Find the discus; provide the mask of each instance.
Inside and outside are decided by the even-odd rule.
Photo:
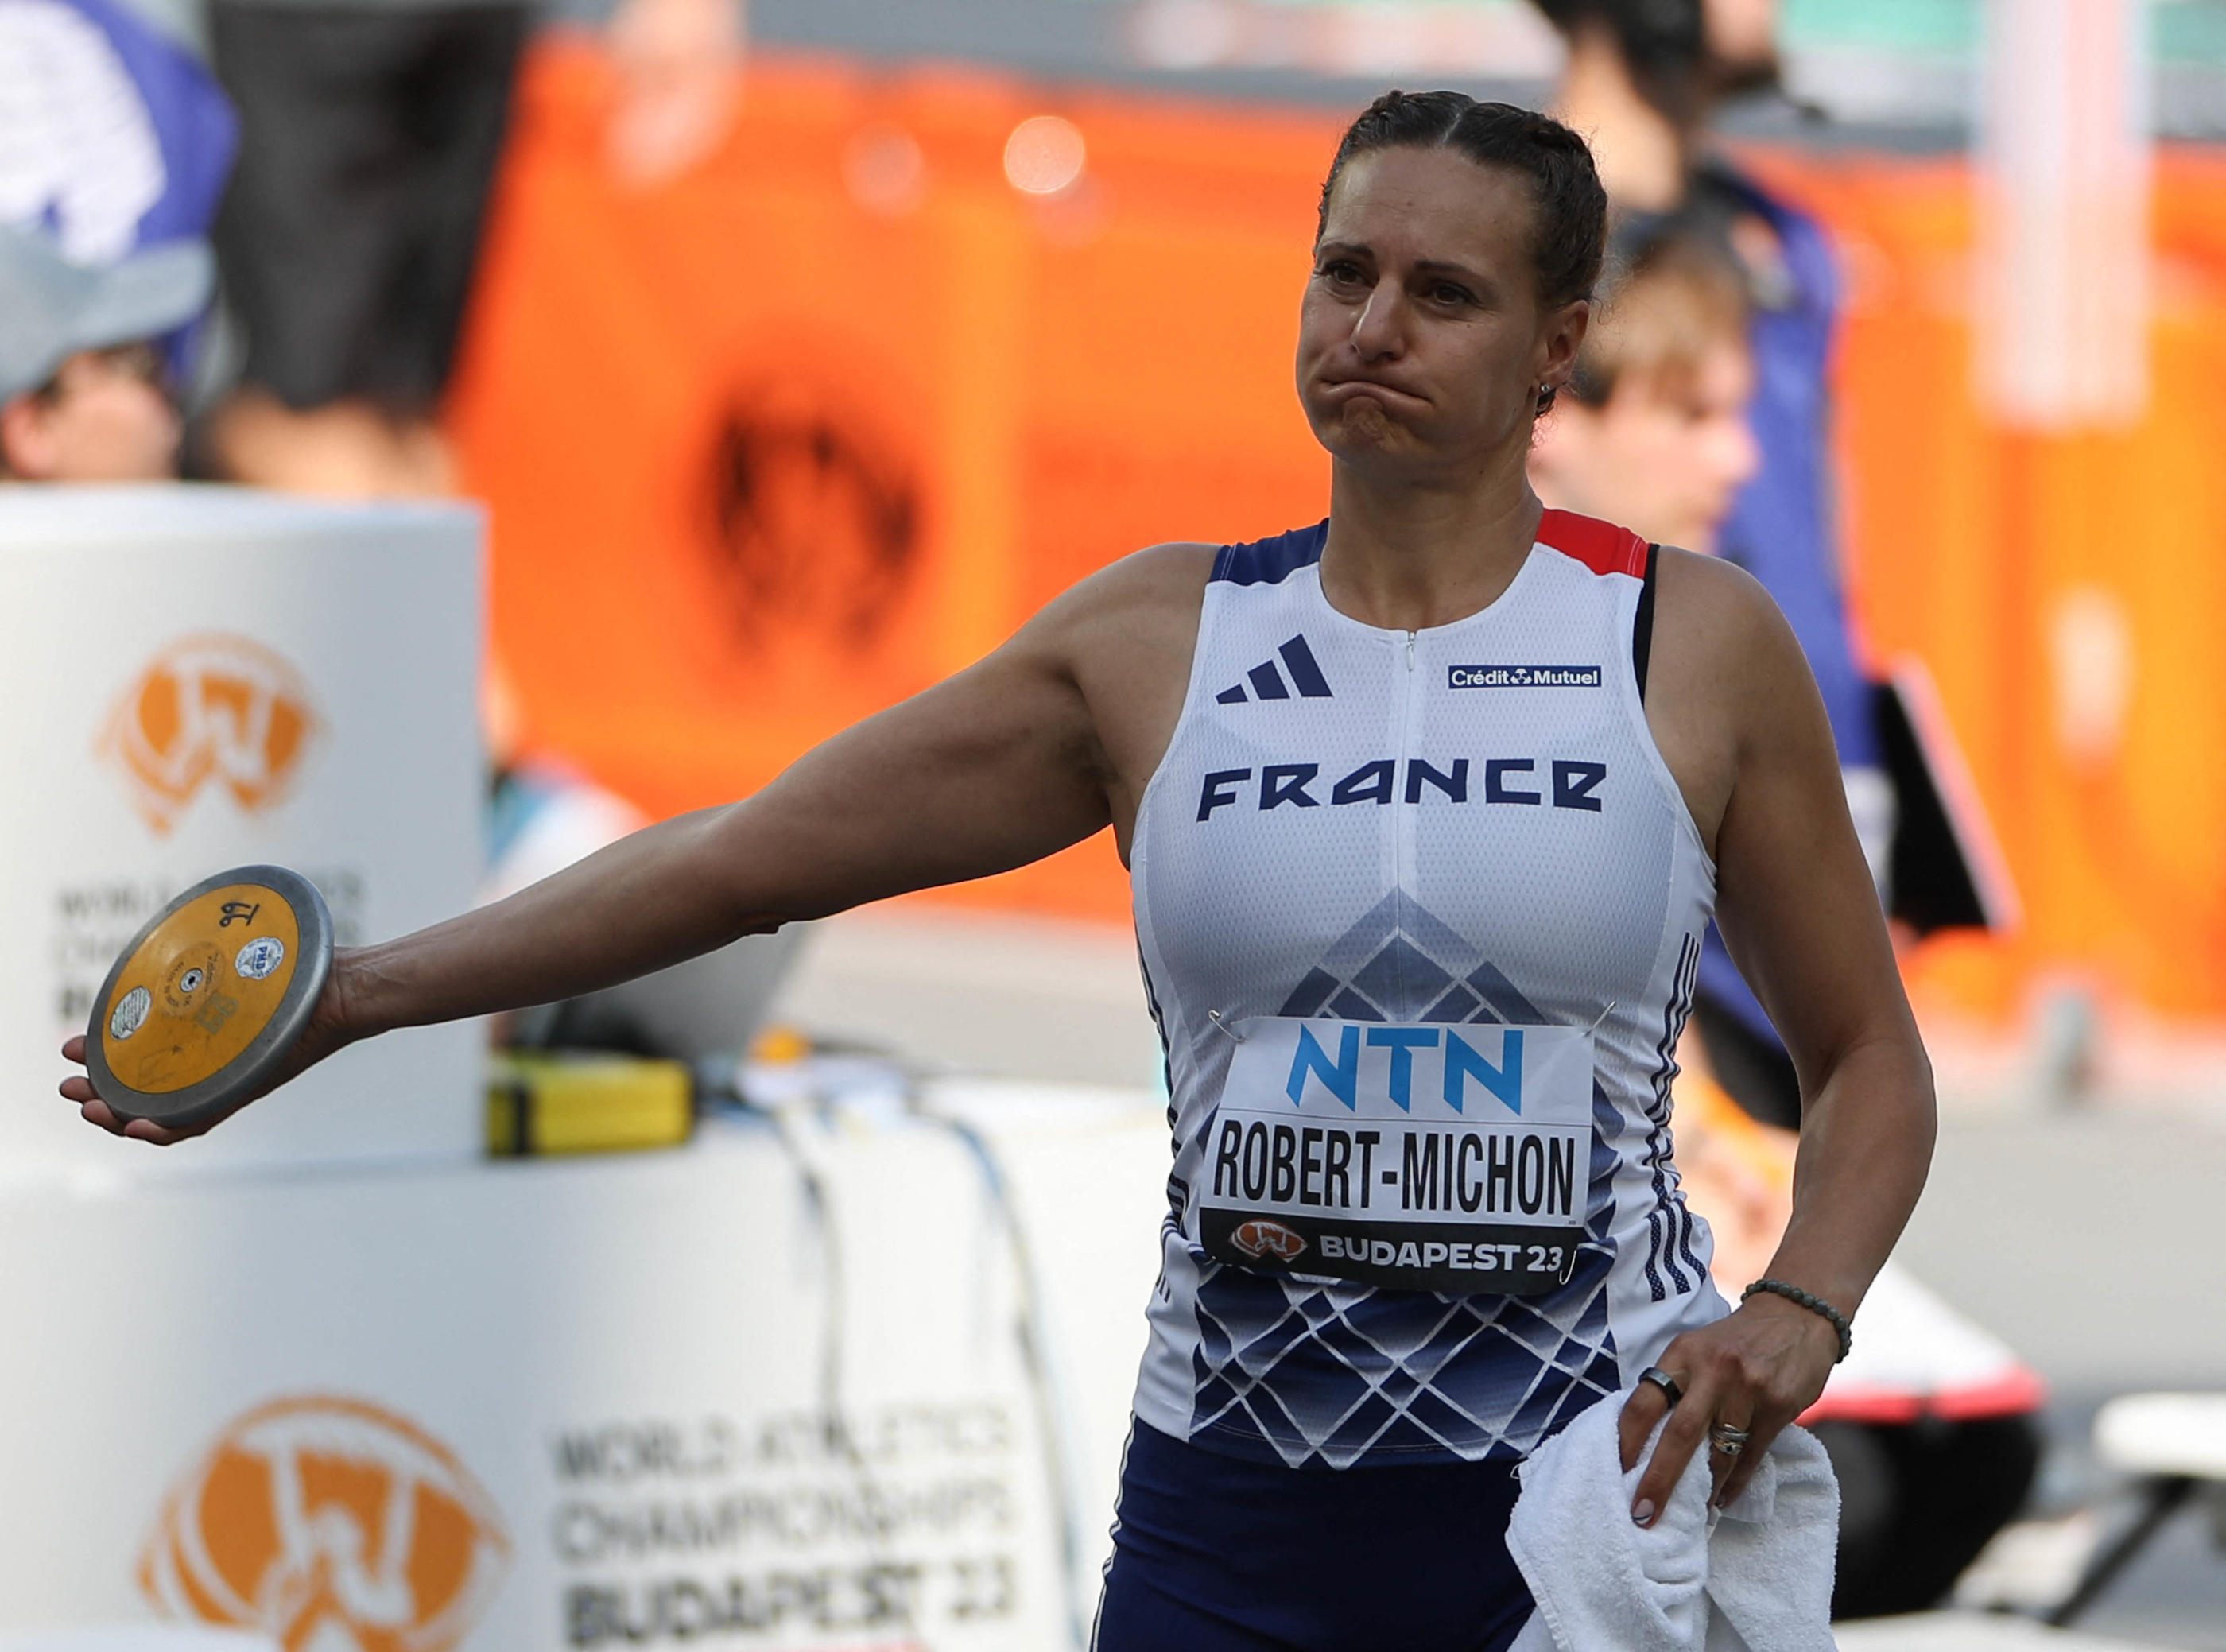
[[[96,1094],[123,1120],[146,1119],[172,1129],[189,1129],[224,1115],[269,1079],[308,1024],[328,979],[333,951],[332,920],[321,895],[305,878],[279,867],[256,864],[220,873],[181,893],[140,931],[111,968],[96,997],[86,1034],[86,1072]]]

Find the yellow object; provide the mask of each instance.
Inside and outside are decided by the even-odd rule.
[[[145,1095],[170,1094],[210,1077],[238,1057],[277,1013],[297,963],[301,945],[296,916],[283,897],[260,885],[238,884],[211,891],[162,920],[119,973],[111,1002],[104,1005],[103,1049],[111,1071],[125,1085]]]
[[[689,1139],[694,1121],[690,1070],[677,1062],[595,1053],[502,1052],[493,1057],[487,1096],[487,1141],[490,1155],[502,1157],[624,1151],[675,1146]]]
[[[769,1064],[789,1064],[803,1060],[811,1055],[812,1047],[809,1039],[792,1026],[775,1025],[763,1028],[753,1041],[749,1053],[751,1060]]]

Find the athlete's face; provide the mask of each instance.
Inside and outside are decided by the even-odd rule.
[[[1345,168],[1332,194],[1302,308],[1297,365],[1298,392],[1316,436],[1340,462],[1415,476],[1472,477],[1498,464],[1521,465],[1540,385],[1565,380],[1584,333],[1589,306],[1580,302],[1542,312],[1530,263],[1534,208],[1525,181],[1507,169],[1479,166],[1451,149],[1396,148],[1360,156]]]
[[[1529,465],[1534,486],[1545,504],[1622,524],[1650,540],[1711,555],[1736,493],[1758,469],[1760,454],[1746,416],[1753,383],[1752,364],[1742,340],[1727,338],[1707,348],[1688,373],[1623,376],[1605,405],[1597,409],[1567,401],[1542,421]]]

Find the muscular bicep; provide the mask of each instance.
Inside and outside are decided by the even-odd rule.
[[[833,738],[805,755],[765,790],[732,808],[716,829],[741,906],[783,918],[814,917],[906,892],[995,874],[1046,856],[1094,834],[1110,821],[1102,761],[1088,708],[1059,645],[1056,626],[1040,620],[975,666]]]
[[[1910,1017],[1877,894],[1848,809],[1835,743],[1819,692],[1797,642],[1783,618],[1758,589],[1741,626],[1740,666],[1730,688],[1728,708],[1735,731],[1735,772],[1718,832],[1719,924],[1736,960],[1778,1028],[1809,1096],[1840,1055],[1867,1037],[1910,1031]]]

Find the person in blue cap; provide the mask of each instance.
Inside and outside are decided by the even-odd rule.
[[[234,149],[237,129],[223,94],[189,51],[136,13],[103,0],[0,0],[0,60],[29,70],[0,78],[0,478],[52,481],[149,481],[175,476],[181,425],[175,395],[212,295],[214,268],[207,235]]]

